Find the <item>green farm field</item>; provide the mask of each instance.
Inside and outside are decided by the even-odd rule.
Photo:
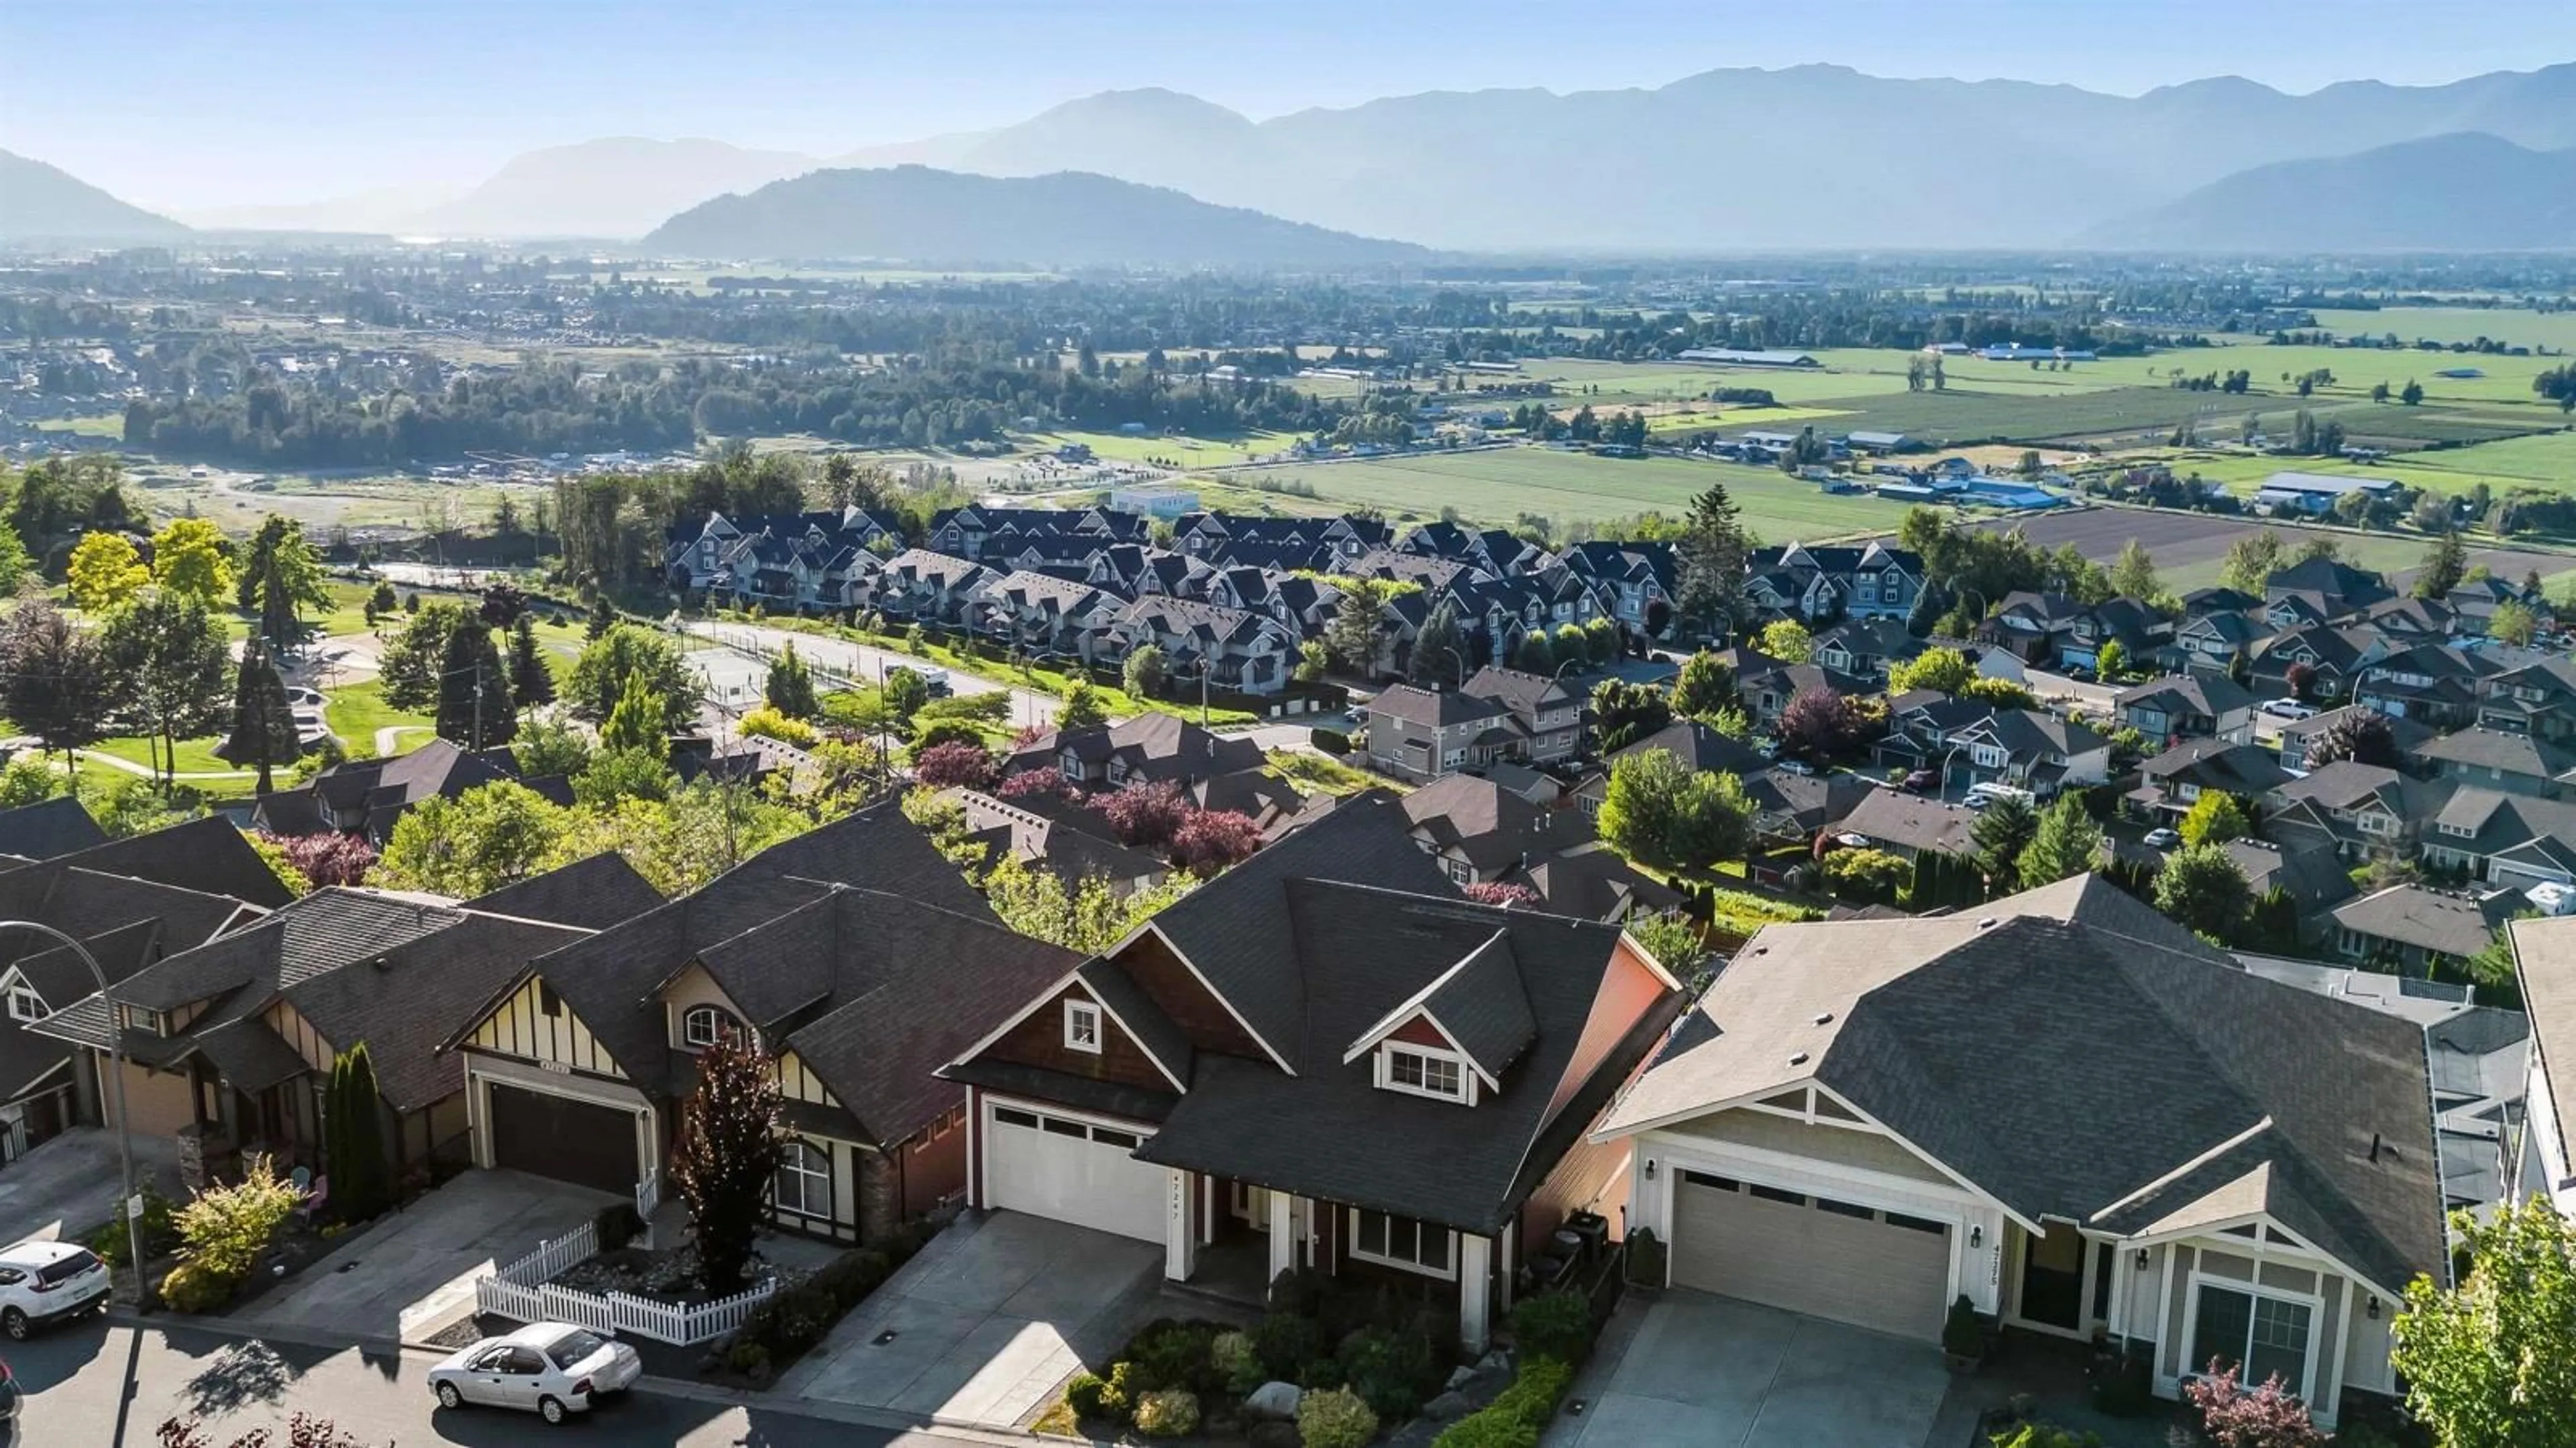
[[[2439,307],[2396,307],[2377,310],[2322,310],[2315,313],[2319,326],[2347,336],[2380,336],[2393,331],[2403,343],[2427,340],[2444,343],[2470,343],[2482,336],[2510,346],[2545,347],[2561,352],[2576,351],[2576,312],[2545,313],[2517,308]],[[2477,366],[2490,359],[2462,356],[2461,362]]]
[[[1836,496],[1772,470],[1674,458],[1616,459],[1544,447],[1510,447],[1253,469],[1232,476],[1238,486],[1258,478],[1311,487],[1320,500],[1380,507],[1390,515],[1435,516],[1446,506],[1478,521],[1501,525],[1524,512],[1567,521],[1621,517],[1653,510],[1676,516],[1713,481],[1724,481],[1751,529],[1774,543],[1893,528],[1902,510],[1865,496]]]

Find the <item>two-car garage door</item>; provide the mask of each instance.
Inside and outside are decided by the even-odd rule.
[[[1036,1109],[993,1103],[986,1107],[984,1124],[985,1206],[1024,1212],[1124,1236],[1156,1242],[1164,1241],[1169,1177],[1165,1167],[1135,1160],[1131,1154],[1143,1141],[1143,1134]]]
[[[1687,1170],[1674,1182],[1672,1258],[1673,1283],[1907,1337],[1937,1339],[1946,1305],[1951,1250],[1945,1223]]]
[[[492,1158],[495,1167],[513,1168],[609,1192],[631,1194],[640,1178],[635,1114],[610,1106],[492,1081],[488,1087]]]

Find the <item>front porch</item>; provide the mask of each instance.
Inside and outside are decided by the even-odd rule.
[[[1484,1350],[1497,1314],[1509,1312],[1517,1269],[1512,1226],[1494,1237],[1174,1168],[1166,1218],[1164,1277],[1187,1292],[1258,1310],[1266,1304],[1270,1286],[1284,1273],[1305,1269],[1351,1280],[1457,1314],[1461,1345],[1471,1353]]]

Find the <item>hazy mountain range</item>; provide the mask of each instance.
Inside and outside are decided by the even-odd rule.
[[[0,149],[0,240],[72,238],[112,241],[161,241],[186,234],[186,226],[129,204],[46,163]]]
[[[1286,220],[1248,209],[1212,206],[1175,191],[1076,172],[1025,178],[995,178],[907,165],[885,169],[826,169],[710,200],[671,219],[641,241],[647,252],[705,257],[884,258],[940,264],[1009,263],[1070,267],[1126,264],[1177,267],[1226,264],[1267,268],[1370,267],[1421,261],[1429,254],[1412,244],[1371,239]]]
[[[2377,250],[2556,249],[2576,247],[2576,148],[2537,152],[2486,134],[2456,134],[2382,147],[2353,156],[2282,162],[2238,173],[2153,210],[2099,227],[2087,238],[2099,245],[2159,250],[2241,252],[2307,251],[2344,248]]]
[[[2239,247],[2223,237],[2283,238],[2263,245],[2498,247],[2576,244],[2576,234],[2532,233],[2549,215],[2520,192],[2542,174],[2520,155],[2576,149],[2576,62],[2419,88],[2351,81],[2298,97],[2231,76],[2118,97],[2061,85],[1874,78],[1839,66],[1714,70],[1655,88],[1556,94],[1537,89],[1423,93],[1257,121],[1168,89],[1107,92],[1059,105],[1015,125],[816,157],[696,140],[605,139],[526,153],[459,197],[380,195],[301,207],[238,208],[205,216],[207,223],[455,235],[637,237],[699,203],[822,168],[930,167],[1003,178],[1086,172],[1349,233],[1459,250],[1684,253],[1827,247],[2044,248],[2070,245]],[[2323,212],[2302,219],[2292,181],[2404,173],[2408,155],[2375,152],[2448,137],[2460,171],[2443,177],[2448,214],[2398,221],[2362,205],[2350,231]],[[2275,173],[2267,167],[2333,161],[2329,171]]]

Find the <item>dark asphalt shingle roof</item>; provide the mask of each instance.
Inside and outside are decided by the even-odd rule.
[[[1499,1079],[1536,1037],[1537,1027],[1512,949],[1509,931],[1500,930],[1440,978],[1424,1000],[1424,1008],[1487,1078]]]
[[[584,936],[583,929],[473,911],[443,929],[401,943],[304,980],[285,991],[296,1011],[337,1050],[366,1041],[380,1092],[398,1111],[416,1111],[463,1089],[463,1059],[439,1049],[448,1036],[465,1027],[477,1004],[523,971],[528,962]]]
[[[239,829],[222,815],[208,816],[64,854],[48,862],[211,894],[225,895],[264,908],[277,908],[296,898]]]
[[[1555,1162],[1544,1139],[1570,1140],[1590,1119],[1584,1093],[1559,1112],[1550,1112],[1619,941],[1618,927],[1327,880],[1294,879],[1287,883],[1282,935],[1304,983],[1283,1049],[1298,1066],[1293,1076],[1264,1061],[1203,1052],[1191,1088],[1137,1154],[1140,1158],[1482,1233],[1496,1231]],[[1421,992],[1500,933],[1508,939],[1510,964],[1537,1029],[1521,1055],[1473,1107],[1378,1088],[1368,1055],[1344,1063],[1344,1052],[1396,1006]],[[1670,1004],[1648,1016],[1582,1085],[1599,1094],[1625,1076],[1669,1015]]]
[[[527,879],[467,902],[475,910],[591,930],[604,929],[662,905],[664,897],[620,855],[611,850]]]
[[[2049,1215],[2131,1233],[2209,1220],[2247,1202],[2273,1212],[2287,1228],[2391,1292],[2420,1272],[2446,1278],[2447,1254],[2422,1036],[2411,1022],[2251,975],[2205,947],[2169,948],[2112,916],[2107,886],[2062,884],[1983,906],[1975,916],[1768,926],[1729,965],[1605,1128],[1615,1133],[1815,1078],[2030,1221]]]
[[[108,837],[77,799],[66,795],[0,812],[0,853],[30,860],[47,860],[105,843]]]

